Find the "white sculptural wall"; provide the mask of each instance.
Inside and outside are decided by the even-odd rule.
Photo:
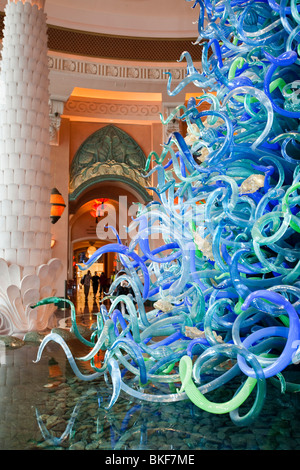
[[[30,306],[45,297],[55,295],[52,287],[56,273],[61,264],[59,260],[51,260],[51,245],[50,196],[51,174],[49,134],[49,84],[47,54],[47,30],[43,2],[33,0],[32,2],[10,1],[6,4],[0,81],[3,88],[0,115],[0,334],[11,334],[35,329],[40,330],[46,328],[53,311],[53,306],[32,310]]]
[[[49,104],[47,53],[47,36],[45,14],[38,6],[20,2],[9,2],[6,7],[1,73],[2,84],[5,88],[4,108],[0,115],[0,257],[11,263],[16,263],[24,268],[24,273],[33,273],[35,268],[51,258],[50,243],[50,204],[49,195],[50,189]]]

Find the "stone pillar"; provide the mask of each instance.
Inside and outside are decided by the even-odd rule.
[[[46,16],[43,10],[44,0],[16,1],[9,0],[5,8],[4,31],[0,80],[3,88],[0,118],[0,278],[5,274],[9,277],[0,288],[0,314],[3,320],[0,324],[0,331],[10,332],[36,328],[40,330],[41,317],[38,312],[34,312],[28,307],[47,293],[52,294],[51,283],[51,276],[47,275],[45,265],[54,270],[54,264],[51,260],[51,232],[50,209],[51,173],[49,133],[50,122],[49,115],[49,83],[47,53],[47,35]],[[21,289],[23,279],[27,279],[27,296],[24,300],[25,291]],[[12,284],[21,290],[18,295],[16,289],[8,295],[7,290]],[[10,314],[5,313],[5,308],[1,306],[5,301],[9,301]],[[20,326],[16,320],[24,313]],[[18,273],[14,278],[10,278],[13,270]],[[55,267],[59,267],[59,260],[55,260]],[[19,297],[17,311],[15,299]],[[45,318],[42,323],[45,328]],[[30,315],[30,320],[25,315]]]

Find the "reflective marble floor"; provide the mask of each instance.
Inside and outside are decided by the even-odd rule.
[[[62,348],[54,343],[49,343],[38,363],[34,362],[37,355],[38,345],[29,343],[17,349],[0,350],[0,450],[116,450],[129,451],[134,450],[185,451],[248,450],[297,450],[300,446],[300,398],[298,393],[281,393],[280,389],[268,383],[266,400],[262,412],[254,423],[247,427],[239,427],[232,423],[228,415],[215,415],[202,411],[188,400],[174,403],[157,403],[140,401],[122,392],[114,406],[110,410],[108,407],[113,391],[109,377],[104,376],[92,382],[79,380],[73,372]],[[99,301],[90,294],[87,304],[80,293],[76,301],[78,323],[88,326],[95,321],[95,314],[99,309]],[[90,349],[73,339],[68,344],[75,358],[83,356]],[[215,402],[225,400],[236,391],[235,384],[232,390],[228,387],[224,390],[217,390],[211,399]],[[68,309],[56,312],[60,324],[68,324],[70,312]],[[85,373],[91,372],[90,364],[78,361],[81,369]],[[162,385],[158,393],[170,393],[169,386]],[[293,378],[297,380],[299,371],[291,371]],[[242,415],[248,411],[250,405],[241,410]]]

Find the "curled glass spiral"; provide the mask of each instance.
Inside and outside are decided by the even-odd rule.
[[[128,247],[119,242],[98,249],[83,269],[89,268],[107,252],[118,252],[124,271],[111,286],[108,297],[122,280],[128,281],[135,296],[112,299],[109,311],[102,305],[96,326],[89,342],[81,337],[76,324],[76,316],[72,308],[72,321],[74,333],[91,350],[85,357],[74,358],[66,344],[53,333],[46,337],[40,347],[38,359],[48,341],[56,341],[62,346],[75,374],[83,380],[95,380],[108,371],[113,384],[113,395],[109,406],[113,406],[122,390],[136,399],[164,403],[190,399],[207,413],[227,413],[237,426],[247,425],[256,419],[263,407],[268,383],[281,384],[281,390],[299,391],[299,385],[285,382],[285,372],[300,361],[300,234],[300,143],[300,101],[298,97],[300,88],[300,7],[295,0],[268,1],[244,0],[194,0],[192,7],[199,10],[197,38],[193,47],[202,47],[202,68],[197,69],[190,54],[184,51],[179,60],[186,63],[186,77],[173,88],[171,72],[167,78],[167,92],[172,96],[179,94],[192,82],[200,96],[176,108],[162,124],[166,125],[175,116],[181,120],[185,133],[174,132],[168,142],[164,143],[161,155],[151,152],[146,163],[146,171],[157,176],[156,200],[141,208],[128,228],[131,241]],[[222,387],[238,377],[242,383],[230,401],[223,404],[213,403],[203,396],[211,390]],[[255,389],[256,397],[249,412],[241,417],[238,409]],[[90,362],[94,372],[87,376],[75,365],[77,360]],[[101,349],[105,354],[101,367],[95,365],[94,358]],[[152,235],[163,241],[153,249]],[[58,302],[62,299],[49,298],[38,303]],[[201,103],[206,103],[206,111],[198,111]]]

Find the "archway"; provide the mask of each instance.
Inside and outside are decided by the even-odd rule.
[[[125,229],[136,212],[139,204],[147,204],[152,198],[147,188],[149,182],[143,174],[146,158],[141,148],[127,133],[115,126],[109,125],[100,129],[88,137],[79,148],[72,161],[70,169],[70,191],[69,198],[70,230],[70,252],[72,276],[78,287],[82,273],[76,269],[76,264],[87,259],[89,246],[96,248],[118,241],[114,229],[103,229],[104,223],[115,228],[123,243],[129,244],[130,236]],[[95,271],[104,271],[108,278],[119,268],[117,257],[114,253],[107,253],[95,267]],[[102,211],[96,218],[94,212],[97,204]]]

